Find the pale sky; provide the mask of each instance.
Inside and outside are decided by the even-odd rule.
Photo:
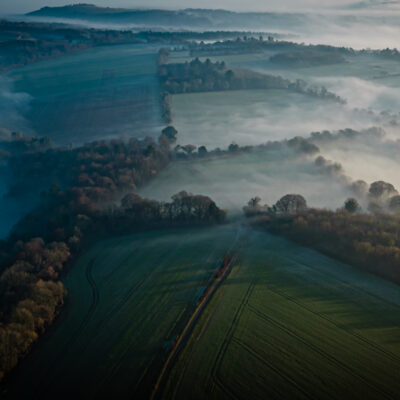
[[[197,0],[114,0],[80,0],[76,1],[72,0],[0,0],[0,14],[15,13],[23,13],[35,10],[44,6],[57,6],[75,3],[89,3],[103,6],[114,7],[137,8],[162,8],[166,9],[183,8],[220,8],[232,10],[269,11],[269,10],[294,11],[330,7],[337,7],[357,2],[357,0],[259,0],[203,0],[200,2]]]

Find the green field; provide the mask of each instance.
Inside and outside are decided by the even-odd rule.
[[[80,143],[96,139],[127,136],[139,137],[158,134],[162,125],[159,101],[159,90],[156,69],[156,60],[159,47],[154,45],[118,45],[100,47],[31,65],[11,71],[7,76],[13,82],[13,93],[24,93],[29,95],[31,99],[29,107],[23,115],[30,125],[33,132],[40,136],[48,135],[59,144]],[[9,129],[19,129],[16,125]]]
[[[318,399],[397,399],[400,393],[400,288],[372,276],[361,273],[310,250],[305,249],[264,233],[252,233],[236,267],[203,314],[171,374],[162,398],[169,399],[187,399],[190,392],[190,399],[295,399],[299,398]]]
[[[80,258],[68,275],[65,284],[69,292],[67,305],[60,318],[34,349],[12,378],[8,390],[10,398],[48,399],[61,398],[65,399],[78,398],[94,399],[103,396],[120,399],[142,396],[147,393],[162,364],[165,355],[177,333],[181,331],[194,306],[222,258],[234,244],[237,233],[235,225],[205,229],[150,232],[101,242]]]

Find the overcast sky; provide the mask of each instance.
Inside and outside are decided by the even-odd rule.
[[[0,14],[13,13],[22,13],[35,10],[44,6],[56,6],[75,3],[80,3],[84,2],[103,6],[114,7],[139,8],[166,8],[170,9],[175,8],[219,8],[235,10],[274,10],[291,11],[304,9],[308,9],[338,6],[353,3],[358,0],[258,0],[202,0],[201,2],[193,0],[85,0],[76,1],[72,0],[0,0]]]

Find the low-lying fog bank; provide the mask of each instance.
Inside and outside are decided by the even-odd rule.
[[[323,170],[316,167],[313,157],[297,157],[290,153],[286,154],[277,151],[265,153],[258,152],[204,161],[174,162],[162,172],[151,182],[139,191],[140,196],[162,200],[167,200],[175,193],[180,190],[208,195],[221,207],[233,211],[239,211],[246,204],[250,197],[259,196],[270,205],[275,204],[277,200],[287,193],[300,193],[307,199],[309,206],[318,207],[339,208],[351,193],[350,189],[345,186],[341,180],[326,175]]]
[[[379,180],[389,182],[400,189],[400,174],[398,173],[400,165],[400,160],[398,156],[400,149],[400,128],[397,126],[392,128],[392,134],[388,135],[382,130],[376,128],[357,133],[351,131],[335,134],[331,137],[323,133],[319,139],[313,139],[313,141],[319,148],[324,156],[341,164],[344,170],[354,178],[364,180],[369,183]],[[393,133],[397,131],[397,139],[392,139]]]
[[[355,111],[347,105],[343,105],[281,90],[255,90],[251,91],[223,92],[200,93],[179,95],[173,95],[173,105],[174,125],[178,131],[178,144],[192,144],[198,146],[203,145],[211,149],[217,147],[226,148],[230,143],[235,142],[240,145],[253,145],[263,143],[270,140],[280,140],[297,136],[307,136],[311,131],[329,130],[333,131],[349,128],[360,130],[382,123],[388,130],[392,129],[389,121],[384,121],[382,117],[373,113]]]

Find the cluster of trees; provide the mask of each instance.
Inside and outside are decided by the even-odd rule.
[[[172,197],[172,202],[161,202],[142,198],[138,195],[133,193],[128,194],[122,199],[119,207],[114,207],[103,213],[99,219],[102,225],[106,226],[109,231],[120,233],[132,231],[134,226],[138,227],[143,226],[147,227],[152,226],[173,226],[220,223],[224,221],[226,216],[226,212],[218,208],[216,204],[209,197],[201,195],[194,195],[185,191],[181,191]],[[100,230],[96,228],[97,233]]]
[[[271,207],[266,204],[262,205],[260,204],[261,200],[258,196],[250,199],[246,206],[243,207],[243,210],[247,218],[257,217],[264,216],[268,217],[287,216],[301,214],[305,213],[308,210],[307,203],[304,197],[298,194],[287,194],[277,201],[276,204]]]
[[[364,140],[364,141],[377,139],[378,140],[382,139],[385,135],[384,129],[376,127],[372,127],[370,128],[359,131],[354,130],[350,128],[339,130],[335,132],[328,131],[328,130],[312,132],[309,139],[312,142],[317,144],[334,143],[340,141],[350,141],[355,140],[359,141]]]
[[[192,57],[193,56],[220,55],[258,53],[262,51],[290,52],[301,51],[311,51],[322,54],[330,54],[349,55],[356,54],[356,51],[350,48],[329,46],[330,45],[308,45],[287,41],[276,40],[270,36],[265,40],[262,35],[259,38],[246,36],[242,37],[238,36],[236,39],[232,40],[219,41],[211,43],[191,43],[189,48]]]
[[[385,48],[387,49],[379,50],[364,50],[360,52],[373,52],[374,55],[380,56],[385,58],[392,59],[396,61],[399,61],[400,59],[400,52],[395,48],[391,49],[389,48]]]
[[[220,62],[213,63],[208,59],[203,63],[198,58],[189,62],[174,64],[164,64],[159,67],[159,75],[163,90],[171,94],[193,92],[220,90],[229,90],[231,82],[228,78],[233,78],[231,69],[228,71],[224,62]]]
[[[158,71],[162,89],[163,114],[166,114],[165,110],[169,109],[167,93],[171,94],[214,91],[258,89],[285,89],[319,98],[331,100],[337,102],[344,103],[343,99],[333,93],[328,91],[325,87],[309,87],[305,81],[299,79],[293,82],[278,76],[263,74],[244,69],[239,70],[228,68],[224,62],[212,62],[208,59],[203,62],[197,58],[189,62],[173,64],[166,64],[164,58],[167,57],[164,52],[159,57]]]
[[[112,200],[115,195],[127,190],[134,190],[153,176],[169,162],[169,139],[162,133],[158,143],[150,138],[139,140],[132,138],[128,141],[118,140],[92,142],[77,148],[53,148],[46,151],[28,153],[10,158],[8,165],[14,186],[10,190],[10,194],[19,193],[27,187],[46,188],[51,184],[55,184],[61,187],[74,187],[77,196],[83,202]]]
[[[0,133],[0,162],[4,162],[8,160],[13,156],[19,155],[30,152],[44,151],[52,148],[53,144],[50,138],[46,136],[40,138],[33,136],[24,136],[19,132],[13,132],[9,133],[5,131]]]
[[[282,235],[299,243],[315,249],[339,260],[400,284],[400,216],[381,214],[377,215],[357,213],[358,205],[349,199],[346,203],[344,208],[335,212],[324,210],[311,209],[298,215],[269,216],[257,221],[256,225],[274,233]]]
[[[395,214],[400,214],[400,196],[398,192],[393,185],[387,182],[381,181],[377,181],[370,184],[368,192],[366,196],[368,200],[368,210],[373,213],[378,214],[376,213],[389,212]]]
[[[392,184],[384,181],[376,181],[369,184],[362,180],[351,181],[351,178],[346,175],[341,164],[326,159],[322,156],[318,156],[314,161],[314,165],[318,168],[320,172],[336,180],[353,193],[353,194],[371,214],[376,214],[387,213],[400,215],[400,194]],[[360,211],[363,209],[356,199],[350,199],[357,202],[356,210]]]
[[[171,94],[167,91],[161,90],[160,94],[160,98],[162,117],[166,124],[171,124],[173,118],[172,109]],[[168,64],[169,60],[169,56],[170,54],[169,50],[165,48],[160,48],[157,59],[157,68],[158,76],[161,77],[162,73],[162,69],[164,65]],[[160,78],[161,84],[162,87],[162,82]]]
[[[16,251],[7,268],[2,264],[3,271],[0,276],[0,381],[4,374],[15,366],[20,358],[26,354],[32,344],[37,338],[54,319],[59,308],[63,303],[65,291],[62,284],[58,279],[59,275],[70,256],[69,248],[65,243],[55,242],[47,244],[41,238],[35,238],[27,242],[18,241],[15,243]]]

